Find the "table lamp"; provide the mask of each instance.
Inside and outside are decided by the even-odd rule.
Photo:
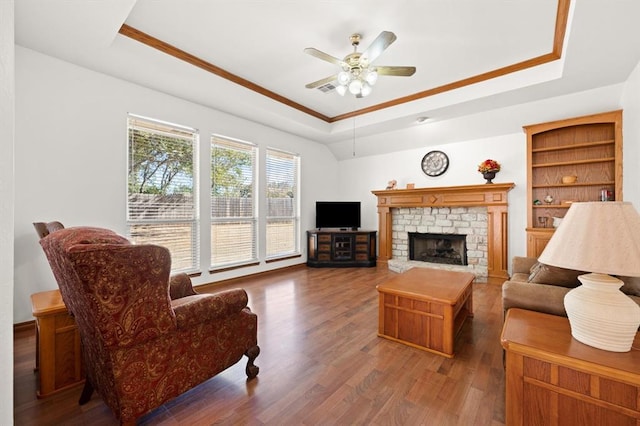
[[[626,352],[630,350],[640,322],[640,306],[619,290],[624,282],[610,275],[640,277],[640,216],[630,202],[582,202],[572,204],[567,213],[539,258],[539,262],[556,267],[591,272],[577,277],[582,284],[568,292],[563,301],[570,323],[572,336],[578,341],[600,349],[617,352]]]

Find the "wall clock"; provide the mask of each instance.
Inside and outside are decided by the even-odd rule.
[[[429,152],[424,156],[422,160],[421,165],[423,171],[426,175],[434,177],[439,176],[446,172],[449,165],[449,158],[444,152],[435,150]]]

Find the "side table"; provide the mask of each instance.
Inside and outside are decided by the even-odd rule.
[[[69,314],[63,301],[59,289],[31,294],[32,311],[36,324],[36,369],[39,373],[39,385],[37,393],[38,398],[43,398],[68,388],[84,382],[80,338],[74,318]]]
[[[610,426],[640,425],[640,332],[636,337],[631,351],[623,353],[606,351],[591,347],[572,338],[568,318],[512,308],[507,313],[502,333],[501,341],[506,353],[506,424],[511,426],[527,424],[571,426]]]

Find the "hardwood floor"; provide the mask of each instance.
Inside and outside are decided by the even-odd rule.
[[[396,274],[381,266],[376,268],[296,268],[243,280],[233,284],[247,289],[251,309],[258,314],[261,353],[255,363],[261,368],[257,379],[247,382],[244,370],[246,358],[226,371],[141,418],[139,425],[210,425],[214,424],[281,425],[504,425],[504,372],[499,338],[502,324],[500,283],[474,283],[474,317],[466,322],[456,340],[455,357],[450,359],[377,337],[378,303],[377,284]],[[33,331],[23,330],[15,334],[14,399],[15,425],[117,425],[116,419],[97,394],[84,407],[77,404],[81,386],[44,399],[36,399],[35,340]]]

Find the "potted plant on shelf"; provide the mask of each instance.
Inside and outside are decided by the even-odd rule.
[[[479,164],[478,168],[478,172],[482,173],[483,176],[486,180],[487,185],[493,183],[492,181],[495,177],[497,172],[499,172],[501,168],[500,164],[496,160],[488,159]]]

